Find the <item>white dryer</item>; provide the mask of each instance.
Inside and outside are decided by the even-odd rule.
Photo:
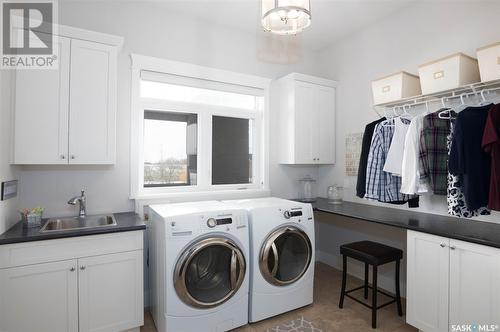
[[[249,321],[254,322],[292,310],[313,303],[314,268],[315,254],[314,248],[315,242],[313,209],[311,205],[277,198],[258,198],[231,202],[249,211],[250,243],[250,290]]]
[[[249,274],[247,266],[249,251],[249,243],[247,211],[229,204],[215,201],[157,205],[150,206],[152,220],[150,232],[149,254],[152,308],[153,319],[159,332],[222,332],[244,325],[248,322],[248,306]]]

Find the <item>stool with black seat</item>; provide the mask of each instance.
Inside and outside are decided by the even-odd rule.
[[[346,296],[367,307],[372,310],[372,328],[376,328],[377,322],[377,310],[393,303],[396,302],[399,317],[403,315],[402,310],[399,279],[400,271],[400,262],[403,257],[403,251],[386,245],[370,241],[360,241],[340,246],[340,252],[343,258],[343,270],[342,285],[339,308],[343,308],[344,298]],[[377,276],[378,266],[386,264],[391,262],[395,262],[395,285],[396,295],[394,296],[377,289]],[[365,276],[364,285],[350,290],[346,290],[347,268],[347,257],[363,262],[365,265]],[[370,305],[348,294],[364,288],[364,298],[368,300],[368,289],[372,288],[372,304]],[[377,307],[377,293],[380,293],[393,299],[392,300]],[[368,286],[368,281],[369,265],[372,265],[373,273],[372,286]]]

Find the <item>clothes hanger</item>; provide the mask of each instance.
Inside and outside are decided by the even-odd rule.
[[[431,113],[429,107],[429,103],[430,102],[426,101],[425,102],[426,111],[425,114],[429,114]]]
[[[439,112],[438,114],[438,118],[443,119],[451,119],[451,109],[446,106],[445,101],[448,98],[446,97],[442,97],[441,100],[442,105],[445,110]]]
[[[398,106],[394,106],[392,109],[393,115],[392,117],[389,117],[387,113],[387,108],[385,109],[386,113],[386,119],[388,119],[381,123],[383,127],[395,127],[393,118],[397,116],[396,107]]]
[[[402,106],[404,112],[400,117],[407,120],[412,120],[413,117],[412,114],[409,113],[410,108],[411,110],[411,105],[407,104],[406,104]]]
[[[496,91],[500,89],[498,88],[494,88],[496,89],[486,89],[481,91],[480,94],[482,100],[479,104],[478,106],[484,106],[497,103],[496,98],[497,100],[500,96],[498,94],[491,99],[493,100],[487,100],[486,96],[485,98],[485,93],[486,93],[490,94],[492,91]]]
[[[487,92],[487,90],[483,90],[480,92],[480,96],[482,100],[483,101],[479,102],[478,106],[484,106],[490,103],[487,101],[485,96],[485,92]]]

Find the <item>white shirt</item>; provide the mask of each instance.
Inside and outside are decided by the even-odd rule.
[[[394,134],[391,143],[384,166],[383,170],[396,176],[401,176],[402,172],[402,166],[403,154],[405,146],[404,145],[407,132],[410,124],[410,120],[397,117],[394,120],[395,129],[394,127]]]
[[[417,115],[411,122],[408,128],[406,136],[404,140],[404,145],[402,163],[402,170],[401,174],[402,178],[401,193],[408,194],[413,194],[424,193],[428,191],[428,185],[424,182],[420,181],[419,163],[420,143],[420,136],[423,129],[423,120],[425,115]]]

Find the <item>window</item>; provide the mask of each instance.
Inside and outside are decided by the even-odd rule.
[[[132,123],[132,134],[137,140],[132,145],[132,197],[139,198],[162,194],[251,189],[267,189],[264,180],[264,139],[263,123],[265,118],[264,97],[269,80],[246,75],[198,67],[190,73],[199,76],[179,75],[178,68],[192,66],[184,64],[180,67],[177,62],[175,66],[168,66],[174,73],[160,72],[155,66],[155,70],[142,69],[135,71],[135,79],[136,109],[135,118],[137,123]],[[234,76],[236,83],[228,83],[230,76]],[[221,80],[211,79],[211,76],[224,78]],[[259,84],[244,84],[253,80]]]
[[[256,99],[254,96],[229,92],[206,89],[151,81],[141,80],[141,96],[145,98],[151,98],[184,102],[192,102],[219,106],[234,107],[252,110],[255,109]]]
[[[253,120],[218,116],[212,116],[212,184],[218,185],[221,184],[243,184],[252,183],[253,154],[252,149],[253,141],[252,143]]]
[[[166,112],[144,111],[144,187],[156,187],[196,185],[197,163],[197,114],[191,114]]]

